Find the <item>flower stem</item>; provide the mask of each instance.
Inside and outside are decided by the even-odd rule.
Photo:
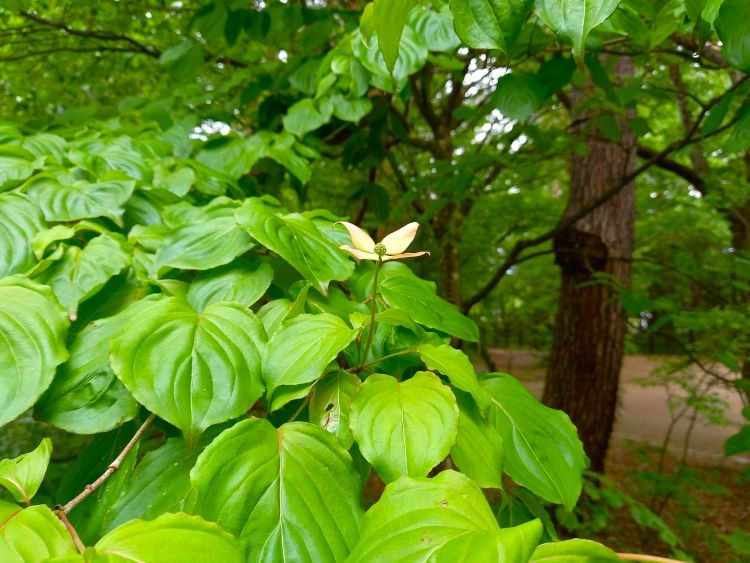
[[[376,324],[376,320],[375,319],[377,311],[377,299],[378,277],[380,268],[382,264],[381,259],[376,262],[371,299],[371,316],[368,336],[364,350],[360,360],[360,364],[366,362],[373,338]]]

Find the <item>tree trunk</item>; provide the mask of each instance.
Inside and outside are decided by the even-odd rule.
[[[634,186],[632,182],[612,198],[556,237],[554,244],[556,263],[560,266],[562,278],[561,293],[549,368],[546,379],[543,400],[547,405],[566,411],[578,429],[593,470],[602,472],[615,417],[626,327],[626,318],[617,291],[630,285],[635,211]],[[572,157],[570,195],[565,214],[570,216],[617,183],[636,166],[635,136],[620,121],[621,135],[619,144],[604,140],[592,128],[585,113],[579,123],[580,130],[587,131],[588,155]],[[614,71],[620,76],[632,73],[632,61],[621,57]],[[573,97],[574,105],[582,96],[578,91]]]

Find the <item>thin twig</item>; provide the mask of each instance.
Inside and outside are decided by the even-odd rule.
[[[628,553],[615,553],[621,560],[626,560],[646,562],[661,563],[687,563],[681,560],[674,559],[657,556]]]
[[[69,533],[75,546],[80,554],[84,553],[85,547],[77,532],[70,521],[68,520],[66,512],[62,506],[58,505],[54,509],[55,514],[65,527]]]
[[[383,261],[379,257],[376,263],[373,281],[371,312],[370,324],[366,344],[364,348],[364,351],[360,359],[360,362],[366,361],[370,349],[374,334],[376,323],[375,319],[377,312],[377,295],[378,275]]]
[[[61,507],[62,511],[67,514],[98,488],[114,473],[118,470],[125,458],[151,423],[155,420],[156,415],[151,413],[146,419],[120,453],[115,459],[107,468],[102,475],[93,482],[85,487],[83,491],[78,495]]]

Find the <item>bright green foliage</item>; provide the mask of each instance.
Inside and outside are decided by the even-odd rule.
[[[342,561],[358,539],[362,512],[359,504],[360,484],[349,455],[333,435],[309,423],[288,423],[276,429],[266,420],[248,419],[225,431],[201,455],[191,473],[191,482],[197,493],[194,510],[208,519],[216,521],[237,536],[246,548],[246,561],[267,561],[288,560],[314,562]]]
[[[5,276],[26,271],[34,264],[34,258],[32,250],[32,243],[34,236],[44,228],[44,219],[38,206],[23,194],[13,192],[0,195],[0,275]]]
[[[0,279],[0,335],[3,345],[0,349],[0,384],[2,388],[0,395],[0,424],[6,424],[31,407],[51,383],[56,367],[68,357],[64,342],[68,326],[67,319],[54,297],[50,288],[30,281],[23,276],[17,275]]]
[[[333,375],[326,377],[316,385],[314,393],[310,401],[309,410],[310,421],[321,426],[336,436],[345,448],[350,448],[354,440],[350,428],[350,418],[353,398],[360,385],[360,379],[349,372],[341,371]]]
[[[3,524],[0,539],[0,560],[10,563],[29,563],[55,557],[78,553],[70,536],[62,523],[46,505],[31,506],[24,509],[6,501],[0,499],[0,518]]]
[[[567,38],[572,42],[573,55],[580,61],[583,56],[586,39],[592,30],[607,19],[619,5],[621,0],[541,0],[538,4],[539,14],[548,26]]]
[[[732,244],[725,211],[741,212],[748,193],[743,151],[750,146],[747,94],[747,35],[739,2],[549,1],[513,0],[453,0],[428,4],[397,0],[359,4],[203,1],[195,3],[48,3],[29,12],[23,2],[2,3],[0,21],[10,37],[28,26],[48,43],[22,40],[0,45],[0,109],[7,120],[0,122],[0,425],[9,423],[33,407],[34,417],[68,432],[96,435],[51,494],[62,466],[54,462],[39,493],[66,503],[106,471],[150,412],[157,417],[112,476],[69,514],[92,557],[150,559],[155,547],[176,561],[198,561],[207,551],[221,561],[515,561],[610,557],[605,547],[578,541],[539,545],[546,502],[572,509],[579,497],[586,460],[575,429],[565,414],[543,406],[509,375],[477,373],[472,363],[482,327],[482,343],[547,347],[558,279],[550,238],[530,244],[555,227],[566,202],[570,155],[585,152],[571,100],[596,116],[589,128],[613,142],[632,128],[641,157],[678,146],[639,178],[634,288],[621,298],[640,338],[661,332],[695,338],[697,355],[732,365],[748,355],[746,326],[747,268],[745,250]],[[373,263],[358,263],[338,246],[351,243],[339,219],[360,223],[375,239],[413,220],[422,224],[414,247],[433,255],[381,265],[375,285]],[[7,523],[6,543],[27,533],[37,561],[54,554],[81,561],[61,525],[45,507],[30,507]],[[670,175],[687,167],[699,141],[710,172],[689,179],[699,198]],[[687,112],[698,122],[686,144],[670,68],[682,72]],[[360,495],[372,470],[389,483],[380,500]],[[503,501],[489,505],[479,487],[498,489],[512,479]],[[623,56],[634,61],[633,75],[614,71]],[[732,453],[746,446],[744,430],[728,444]],[[450,456],[452,470],[426,477]],[[479,296],[497,271],[504,282]],[[704,285],[699,305],[687,305]]]
[[[167,563],[180,563],[195,558],[197,554],[208,554],[217,561],[236,563],[243,561],[241,549],[237,541],[219,526],[195,516],[178,513],[164,515],[152,521],[133,520],[113,530],[100,539],[94,547],[94,553],[127,560],[156,561]]]
[[[458,409],[453,394],[435,375],[425,372],[418,372],[414,377],[403,383],[388,375],[373,374],[362,384],[352,404],[350,426],[362,454],[372,465],[385,482],[394,481],[404,474],[413,477],[424,477],[441,460],[445,458],[456,439],[458,424]]]
[[[466,45],[479,49],[498,49],[507,53],[520,32],[526,18],[534,3],[533,0],[450,0],[450,6],[454,17],[456,33]]]
[[[279,331],[272,336],[263,358],[263,376],[267,389],[271,410],[275,410],[291,400],[306,395],[312,383],[320,377],[328,365],[356,336],[356,332],[352,330],[339,318],[327,313],[316,315],[300,315],[284,323]]]
[[[249,409],[262,393],[260,374],[260,357],[265,347],[266,335],[261,323],[254,314],[236,304],[215,303],[198,313],[180,298],[166,297],[154,304],[144,316],[135,316],[122,328],[121,337],[111,343],[112,368],[123,383],[139,402],[182,430],[190,440],[196,439],[209,426],[238,416]]]
[[[52,444],[49,438],[44,438],[36,449],[13,459],[7,459],[0,461],[0,484],[8,490],[17,502],[22,502],[28,505],[40,486],[47,470],[52,450]]]
[[[474,480],[479,486],[487,488],[502,488],[503,448],[503,440],[501,435],[494,425],[481,414],[480,410],[470,396],[459,391],[456,395],[459,412],[459,419],[458,430],[455,443],[450,452],[451,457],[460,470]]]
[[[621,560],[613,551],[598,543],[588,540],[576,539],[552,543],[545,543],[538,546],[531,557],[530,562],[537,563],[596,563],[617,562]]]
[[[581,491],[580,476],[586,462],[582,445],[568,416],[562,412],[551,409],[539,403],[519,381],[508,375],[494,374],[482,380],[483,387],[491,396],[491,410],[490,418],[503,439],[506,463],[505,469],[514,480],[546,500],[562,504],[571,510],[575,504]]]
[[[500,529],[491,510],[477,485],[464,476],[452,471],[446,471],[433,478],[419,478],[403,477],[388,486],[380,500],[368,511],[360,540],[348,561],[376,562],[412,561],[416,562],[439,561],[490,561],[527,562],[536,546],[541,533],[541,525],[537,519],[514,528]]]

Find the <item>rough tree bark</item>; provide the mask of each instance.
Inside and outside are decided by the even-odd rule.
[[[626,327],[626,320],[617,292],[630,284],[635,210],[632,182],[612,198],[556,237],[554,243],[556,263],[560,266],[562,278],[561,293],[549,368],[546,379],[543,400],[547,405],[566,411],[577,427],[594,470],[602,472],[615,417]],[[588,154],[571,158],[570,196],[564,215],[570,216],[635,170],[636,152],[634,135],[621,123],[621,137],[618,143],[602,139],[594,130],[587,114],[575,116],[576,103],[582,99],[581,91],[573,95],[573,118],[578,120],[578,128],[587,135]],[[620,58],[614,70],[619,77],[633,73],[632,60]]]

